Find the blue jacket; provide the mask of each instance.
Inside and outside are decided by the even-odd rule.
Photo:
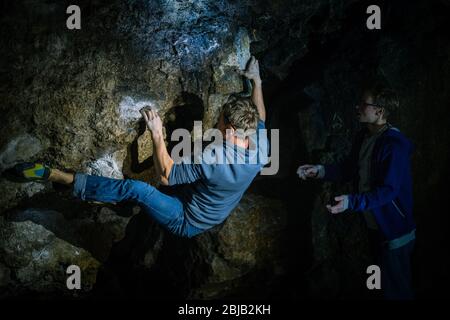
[[[359,194],[349,194],[349,209],[355,211],[362,211],[371,210],[386,240],[390,241],[411,232],[416,228],[413,217],[412,181],[410,163],[410,157],[413,150],[413,144],[397,129],[391,127],[383,133],[376,140],[371,158],[371,191]],[[358,171],[358,162],[360,149],[367,129],[363,129],[357,134],[349,155],[345,160],[339,163],[325,166],[325,174],[324,179],[332,181],[354,181],[357,187],[359,178]]]

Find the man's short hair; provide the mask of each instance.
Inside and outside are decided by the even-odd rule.
[[[259,117],[257,109],[255,105],[250,98],[230,96],[228,100],[224,105],[222,109],[223,117],[225,124],[230,124],[237,130],[241,129],[245,132],[251,129],[256,130]]]
[[[384,108],[384,118],[386,118],[392,113],[398,110],[399,106],[399,100],[398,96],[395,91],[388,87],[382,83],[376,83],[376,84],[368,88],[366,92],[370,93],[374,101],[373,103],[378,106]]]

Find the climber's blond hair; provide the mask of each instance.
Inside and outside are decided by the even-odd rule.
[[[255,105],[250,98],[231,96],[230,97],[223,107],[223,116],[225,124],[231,124],[236,130],[240,129],[246,132],[251,129],[256,130],[259,117],[257,109]]]

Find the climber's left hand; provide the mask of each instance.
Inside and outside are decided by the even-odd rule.
[[[249,79],[254,81],[256,83],[261,83],[261,80],[259,68],[259,63],[257,59],[253,56],[249,60],[247,68],[244,70],[237,70],[239,74],[244,76]]]
[[[330,205],[325,206],[327,207],[327,208],[330,213],[335,214],[343,212],[347,210],[349,206],[349,199],[348,195],[341,195],[334,198],[334,200],[338,203],[332,206]]]

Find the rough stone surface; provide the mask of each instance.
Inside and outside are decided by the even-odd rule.
[[[223,226],[205,235],[201,236],[196,240],[198,248],[203,251],[205,262],[209,267],[208,274],[203,274],[204,279],[200,287],[192,290],[191,296],[195,298],[216,298],[226,295],[236,294],[240,289],[241,281],[247,278],[247,285],[264,286],[264,283],[256,283],[252,276],[263,271],[270,275],[265,279],[267,286],[272,281],[286,272],[283,259],[283,242],[286,240],[283,233],[286,227],[286,209],[280,201],[266,199],[262,197],[250,195],[243,198],[240,203]],[[261,278],[257,281],[265,282]]]
[[[95,283],[97,273],[100,263],[82,248],[73,245],[59,238],[55,234],[38,224],[30,221],[18,222],[10,222],[1,217],[0,222],[1,230],[0,235],[1,251],[1,285],[0,289],[1,295],[7,294],[9,290],[15,289],[14,295],[21,292],[50,293],[60,292],[65,295],[71,295],[66,286],[67,277],[66,268],[71,265],[76,265],[80,267],[83,276],[82,291],[89,292]],[[14,274],[14,280],[12,280],[12,274]]]
[[[0,169],[3,170],[12,166],[21,161],[26,161],[31,158],[37,154],[42,150],[42,146],[40,140],[34,137],[29,134],[25,134],[12,138],[8,143],[0,152]]]

